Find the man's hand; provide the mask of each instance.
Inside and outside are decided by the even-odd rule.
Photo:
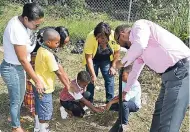
[[[109,72],[109,74],[114,76],[115,74],[116,76],[116,69],[112,67],[110,67]]]
[[[116,63],[116,69],[119,69],[125,65],[121,63],[121,60],[118,60]]]

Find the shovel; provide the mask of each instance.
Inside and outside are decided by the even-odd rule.
[[[110,132],[123,132],[122,121],[122,102],[123,104],[122,97],[122,81],[123,67],[122,67],[119,73],[119,119],[117,119],[117,120],[113,126],[109,131]]]

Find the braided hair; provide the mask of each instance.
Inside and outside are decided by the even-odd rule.
[[[60,42],[60,46],[61,48],[64,44],[65,39],[68,37],[69,37],[69,33],[68,29],[62,26],[59,26],[54,29],[60,34],[60,39],[61,37]]]

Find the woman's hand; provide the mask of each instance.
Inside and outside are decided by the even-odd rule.
[[[40,80],[35,83],[36,89],[38,92],[39,93],[41,94],[44,93],[45,89],[42,82]]]
[[[109,72],[109,74],[113,76],[116,75],[116,69],[112,67],[110,67]]]
[[[91,75],[91,81],[94,85],[96,82],[97,78],[94,74],[92,77]]]

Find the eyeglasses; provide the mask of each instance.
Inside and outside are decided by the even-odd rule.
[[[35,25],[36,27],[37,28],[41,25],[39,24]]]
[[[37,28],[41,25],[39,24],[35,24],[35,22],[33,21],[30,22],[36,27],[34,28]]]

